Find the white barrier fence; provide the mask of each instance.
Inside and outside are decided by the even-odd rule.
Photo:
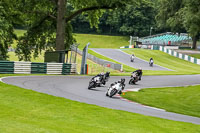
[[[169,54],[176,57],[190,62],[200,65],[200,59],[195,58],[188,55],[177,52],[172,49],[166,48],[168,47],[161,46],[160,45],[159,50]]]

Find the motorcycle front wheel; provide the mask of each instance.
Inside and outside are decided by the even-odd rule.
[[[129,84],[135,84],[134,80],[132,79],[130,79]]]
[[[89,89],[94,88],[94,82],[90,82],[88,88]]]
[[[110,98],[116,94],[117,93],[117,89],[113,89],[110,93],[110,97],[109,95]]]

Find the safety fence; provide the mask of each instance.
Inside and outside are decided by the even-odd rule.
[[[160,45],[159,50],[169,54],[170,55],[174,56],[181,59],[194,63],[200,65],[200,59],[195,58],[188,55],[177,52],[172,49],[166,48],[168,47],[161,46]]]
[[[14,74],[12,73],[19,74],[61,74],[65,75],[72,74],[77,74],[76,64],[57,63],[41,63],[29,62],[7,61],[0,61],[0,73],[3,74]]]
[[[108,61],[98,58],[97,57],[92,55],[88,53],[87,58],[91,60],[100,65],[111,68],[115,70],[123,71],[123,65],[121,64],[119,64]],[[81,55],[82,55],[82,51],[81,50],[77,50],[77,52]]]

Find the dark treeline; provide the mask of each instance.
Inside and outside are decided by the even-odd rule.
[[[16,50],[15,52],[20,60],[30,60],[33,52],[34,57],[37,57],[42,50],[49,51],[67,50],[75,41],[72,32],[85,33],[106,34],[113,35],[137,36],[141,37],[159,33],[168,32],[180,33],[187,32],[192,37],[193,43],[193,49],[197,48],[197,42],[200,37],[200,16],[199,18],[200,10],[200,0],[75,0],[71,1],[65,0],[44,0],[40,1],[26,0],[0,0],[0,54],[1,58],[6,59],[8,56],[8,47],[12,44],[13,40],[17,40]],[[23,36],[17,37],[14,31],[15,27],[20,28],[26,27],[27,32]]]
[[[156,6],[155,2],[142,0],[140,3],[134,3],[132,6],[131,4],[120,10],[109,10],[105,11],[105,12],[100,19],[98,26],[99,27],[90,27],[90,24],[87,19],[87,15],[82,14],[77,17],[71,21],[72,26],[74,32],[79,33],[101,34],[116,35],[123,35],[144,36],[148,36],[150,33],[150,28],[153,27],[152,31],[153,33],[162,32],[156,26],[155,15],[156,17]]]

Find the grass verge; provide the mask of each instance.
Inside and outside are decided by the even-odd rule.
[[[120,74],[121,72],[116,70],[110,69],[112,68],[102,66],[98,64],[97,64],[94,62],[88,59],[87,58],[88,70],[88,74],[91,75],[96,75],[102,72],[106,72],[108,71],[112,73],[110,74]],[[82,56],[81,55],[77,54],[77,61],[76,59],[77,67],[77,72],[81,73],[80,72],[81,70],[81,66]]]
[[[88,52],[89,53],[92,55],[93,55],[101,59],[105,60],[119,64],[122,64],[123,66],[123,70],[126,72],[133,72],[135,69],[129,66],[116,61],[107,57],[97,53],[89,49]]]
[[[144,71],[144,74],[149,75],[170,75],[187,74],[200,74],[200,65],[195,64],[181,59],[175,57],[161,51],[157,50],[138,49],[134,49],[128,50],[130,49],[124,49],[123,51],[129,54],[131,54],[133,53],[138,57],[144,60],[149,61],[149,59],[152,57],[154,59],[154,63],[172,70],[175,70],[173,71],[147,71],[149,70]]]
[[[181,113],[182,114],[189,115],[193,116],[200,117],[200,85],[196,86],[180,87],[153,88],[143,89],[138,92],[127,92],[123,97],[130,100],[141,103],[141,104],[148,105],[154,107],[161,108],[171,112]]]
[[[88,42],[90,42],[89,48],[121,48],[119,47],[129,45],[129,37],[123,36],[114,36],[102,35],[86,34],[74,34],[74,36],[77,41],[77,43],[80,43],[79,48],[79,49],[83,49]]]
[[[0,128],[1,132],[6,133],[26,133],[24,132],[33,133],[43,132],[56,133],[68,132],[73,133],[91,133],[95,132],[104,133],[119,133],[123,132],[130,133],[134,132],[137,133],[158,133],[179,132],[183,133],[194,132],[200,132],[200,125],[197,125],[189,123],[179,122],[146,116],[138,114],[122,111],[110,109],[88,104],[81,103],[73,101],[63,98],[53,96],[24,89],[14,86],[5,84],[0,81],[0,124]],[[0,76],[7,76],[1,74]]]
[[[190,54],[189,56],[199,59],[200,59],[200,54]]]

